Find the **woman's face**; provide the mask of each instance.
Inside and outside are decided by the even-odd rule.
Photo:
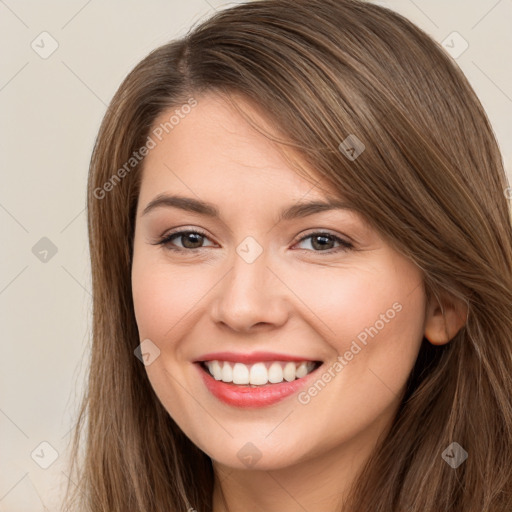
[[[229,467],[272,469],[282,468],[326,454],[356,453],[371,446],[392,421],[423,338],[426,304],[421,272],[413,263],[394,250],[354,211],[335,207],[331,209],[307,208],[302,205],[334,199],[321,179],[315,186],[292,170],[270,141],[254,130],[219,96],[206,95],[169,130],[169,124],[146,158],[137,210],[132,273],[133,300],[147,375],[162,404],[188,437],[214,460]],[[172,112],[166,112],[154,125],[168,122]],[[240,104],[258,118],[247,102]]]

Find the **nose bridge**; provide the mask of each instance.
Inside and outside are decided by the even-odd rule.
[[[233,287],[233,291],[239,291],[244,293],[249,289],[259,289],[259,286],[265,283],[268,279],[268,275],[269,271],[267,267],[270,263],[269,258],[270,254],[269,249],[263,246],[264,242],[260,239],[261,243],[253,236],[246,236],[235,248],[234,254],[232,256],[232,269],[228,280],[231,287]]]
[[[230,294],[232,300],[237,300],[238,307],[241,311],[245,307],[254,309],[258,304],[262,304],[269,299],[266,288],[267,287],[270,273],[267,267],[269,263],[269,251],[264,249],[253,237],[248,237],[236,247],[236,253],[233,258],[233,263],[232,270],[228,278],[226,286],[225,293]]]
[[[278,282],[270,270],[269,251],[265,249],[252,237],[246,237],[236,248],[236,254],[233,255],[231,271],[224,277],[213,311],[214,319],[228,325],[237,330],[246,330],[256,324],[279,324],[285,321],[287,314],[286,300],[283,286],[278,286]]]

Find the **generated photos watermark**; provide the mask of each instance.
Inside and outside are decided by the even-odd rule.
[[[367,346],[368,337],[373,338],[403,309],[402,304],[396,302],[384,313],[380,314],[379,319],[375,321],[373,325],[364,329],[356,336],[357,340],[353,340],[348,350],[343,355],[339,355],[334,363],[330,365],[314,383],[307,389],[299,393],[297,397],[298,401],[303,405],[309,404],[313,398],[319,394],[325,387],[330,382],[344,369],[355,356],[361,352],[363,348]],[[356,342],[359,341],[361,345]]]
[[[112,191],[143,159],[153,149],[163,140],[164,134],[170,133],[192,110],[199,103],[193,98],[189,98],[188,102],[180,107],[179,109],[175,109],[174,113],[170,116],[168,121],[160,123],[157,127],[153,128],[151,134],[147,137],[146,141],[138,150],[134,151],[125,163],[100,187],[95,188],[93,192],[94,197],[100,200],[105,198],[108,192]]]

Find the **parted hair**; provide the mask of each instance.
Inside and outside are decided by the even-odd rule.
[[[210,458],[187,438],[160,403],[134,350],[140,344],[132,300],[131,271],[135,217],[144,158],[103,195],[97,193],[147,140],[156,117],[210,91],[232,98],[241,94],[264,112],[282,136],[273,138],[325,178],[332,190],[362,214],[398,250],[421,268],[429,301],[446,294],[466,304],[468,313],[464,327],[444,346],[434,346],[424,338],[402,402],[389,431],[356,478],[340,512],[512,512],[512,221],[505,191],[508,185],[498,144],[483,107],[462,71],[444,49],[422,30],[395,11],[361,0],[256,0],[224,9],[197,23],[184,36],[152,51],[128,74],[113,97],[102,122],[90,162],[87,203],[93,303],[90,358],[83,400],[79,409],[70,452],[70,478],[63,510],[88,512],[211,512],[214,475]],[[454,441],[467,450],[468,458],[454,469],[440,455]],[[352,134],[366,146],[358,158],[349,159],[339,145]]]

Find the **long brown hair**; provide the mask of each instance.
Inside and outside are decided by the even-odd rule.
[[[154,50],[130,72],[114,96],[102,123],[91,160],[88,187],[88,216],[93,298],[92,344],[88,383],[74,433],[66,509],[93,512],[181,512],[192,508],[200,512],[212,511],[213,472],[211,460],[184,435],[156,397],[140,360],[133,354],[139,343],[131,295],[131,263],[135,217],[143,158],[132,160],[149,141],[154,120],[166,110],[193,104],[203,93],[218,92],[229,98],[239,94],[258,105],[284,136],[278,140],[329,181],[333,189],[363,215],[399,250],[422,268],[429,301],[447,293],[468,305],[467,323],[446,346],[434,346],[424,339],[401,405],[389,431],[355,481],[344,510],[352,512],[511,512],[512,504],[512,222],[505,192],[507,182],[499,149],[486,114],[465,76],[438,43],[402,16],[390,10],[361,0],[258,0],[220,11],[188,32],[186,36]],[[453,469],[440,455],[454,441],[465,449],[469,458]],[[340,145],[352,135],[366,146],[358,158],[349,158]]]

